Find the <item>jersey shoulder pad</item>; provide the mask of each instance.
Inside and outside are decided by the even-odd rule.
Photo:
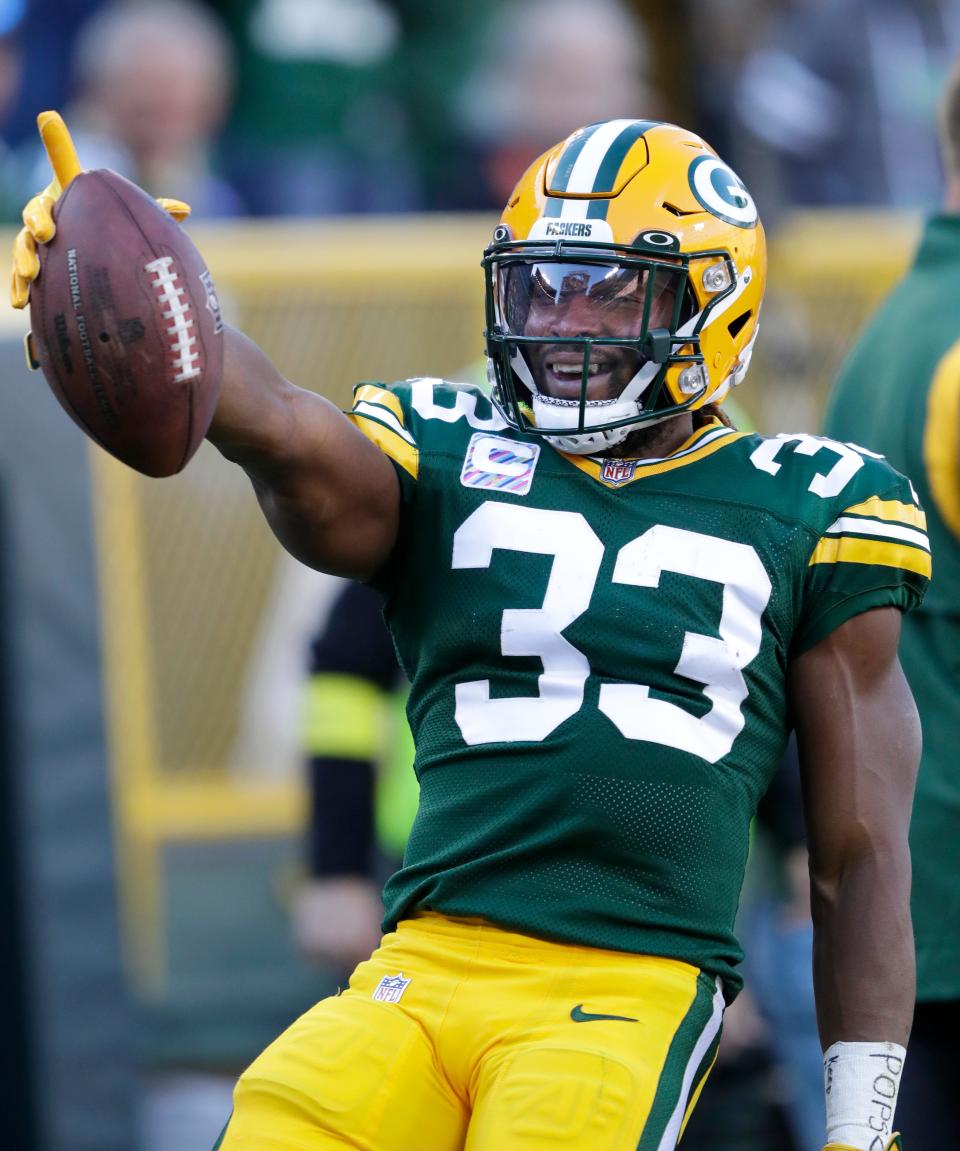
[[[363,383],[356,386],[350,416],[354,423],[414,479],[418,476],[420,451],[428,446],[434,451],[457,450],[461,441],[476,431],[501,432],[508,427],[482,388],[471,384],[453,383],[436,378],[422,377],[387,385],[379,383]]]
[[[788,496],[794,503],[792,513],[812,534],[800,624],[794,638],[794,652],[806,650],[852,616],[873,608],[892,606],[908,612],[921,601],[931,574],[931,559],[925,515],[910,480],[895,470],[883,457],[857,445],[819,437],[789,436],[763,441],[760,460],[770,465],[781,459],[778,441],[813,459],[806,459],[808,483],[803,491],[796,490],[797,476],[791,477],[795,489]],[[771,456],[771,444],[779,450]]]
[[[911,481],[891,466],[885,458],[855,445],[844,445],[855,449],[864,462],[843,488],[826,503],[820,538],[810,560],[811,565],[825,562],[883,566],[913,573],[926,584],[931,574],[931,557],[925,513]]]
[[[755,435],[744,437],[743,448],[748,454],[750,463],[759,473],[776,477],[776,484],[764,484],[768,493],[816,530],[833,519],[846,508],[875,496],[901,501],[919,508],[919,499],[909,480],[894,469],[884,457],[858,445],[803,433],[781,433],[770,437]]]

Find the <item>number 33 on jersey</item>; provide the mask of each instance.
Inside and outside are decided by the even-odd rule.
[[[388,885],[388,925],[421,904],[452,914],[484,915],[522,931],[594,946],[671,955],[729,979],[739,953],[732,931],[752,815],[787,739],[786,674],[788,662],[856,613],[884,605],[907,610],[918,602],[931,572],[924,517],[908,482],[878,457],[854,446],[799,434],[766,439],[709,422],[668,458],[641,462],[566,456],[508,428],[479,390],[430,380],[358,387],[351,418],[396,463],[404,506],[397,554],[379,578],[398,652],[412,683],[409,712],[416,741],[422,805],[403,869]],[[592,899],[566,898],[572,886],[589,887]]]

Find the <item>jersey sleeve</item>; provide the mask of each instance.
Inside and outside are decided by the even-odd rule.
[[[874,608],[891,606],[905,612],[919,605],[931,577],[931,553],[926,531],[926,518],[910,482],[879,459],[869,463],[862,482],[832,509],[836,516],[823,527],[809,558],[804,583],[803,603],[791,650],[796,655],[808,650],[851,617]]]
[[[403,501],[407,505],[412,501],[419,473],[419,448],[409,403],[409,389],[400,385],[388,386],[378,383],[362,383],[355,386],[352,406],[347,415],[361,432],[384,452],[394,465],[400,481]]]
[[[363,434],[380,448],[392,463],[398,477],[401,492],[400,523],[396,545],[380,570],[373,575],[368,583],[381,594],[388,597],[396,582],[398,565],[402,565],[405,548],[414,516],[420,471],[420,450],[417,422],[411,403],[409,383],[388,385],[368,382],[355,386],[352,406],[347,416]]]

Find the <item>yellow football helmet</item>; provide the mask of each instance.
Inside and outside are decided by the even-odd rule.
[[[721,399],[746,374],[756,334],[766,275],[765,238],[754,201],[738,177],[699,136],[670,124],[638,120],[614,120],[579,129],[533,163],[515,188],[483,259],[486,279],[486,344],[494,402],[512,427],[543,437],[564,452],[599,453],[623,440],[631,431]]]

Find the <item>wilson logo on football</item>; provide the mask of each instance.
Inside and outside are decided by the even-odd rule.
[[[154,276],[154,286],[163,309],[160,315],[170,321],[166,328],[173,359],[174,383],[196,378],[201,375],[200,358],[196,335],[191,333],[194,323],[186,290],[178,284],[178,274],[175,267],[173,257],[165,256],[156,259],[144,265],[144,269]]]

